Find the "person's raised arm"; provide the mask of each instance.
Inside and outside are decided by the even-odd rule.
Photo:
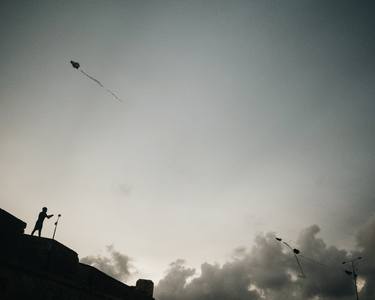
[[[54,216],[52,213],[51,215],[47,215],[47,217],[48,219]]]

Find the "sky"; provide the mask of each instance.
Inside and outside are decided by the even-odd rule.
[[[261,240],[274,233],[295,244],[308,228],[320,228],[318,235],[324,243],[348,251],[358,251],[360,233],[374,214],[375,120],[375,75],[375,24],[372,1],[253,0],[241,1],[119,1],[112,0],[38,1],[1,1],[0,19],[0,206],[28,223],[26,233],[30,233],[41,207],[47,206],[51,214],[62,214],[56,238],[86,259],[123,256],[126,268],[131,267],[135,278],[144,277],[158,282],[176,269],[192,275],[189,268],[200,269],[200,265],[225,266],[233,257],[233,250],[238,248],[255,249]],[[99,80],[123,99],[122,104],[70,65],[71,59],[79,62],[83,70]],[[54,219],[45,221],[43,236],[52,236]],[[161,300],[174,298],[168,294]]]

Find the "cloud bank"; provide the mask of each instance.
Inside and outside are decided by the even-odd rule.
[[[107,252],[107,256],[98,255],[94,256],[88,256],[81,259],[80,262],[97,268],[103,272],[121,281],[125,281],[130,277],[132,273],[131,271],[132,267],[131,263],[131,259],[130,257],[115,250],[113,246],[111,245],[106,247]]]
[[[344,272],[345,268],[350,270],[350,266],[343,265],[342,262],[361,255],[363,259],[358,265],[358,276],[359,295],[361,300],[375,299],[375,241],[375,215],[368,220],[356,234],[356,249],[352,251],[330,246],[319,236],[320,230],[319,226],[313,225],[301,231],[295,246],[301,251],[300,259],[306,278],[299,278],[300,271],[291,251],[281,243],[276,241],[274,233],[268,233],[257,236],[252,248],[240,247],[234,249],[232,258],[222,265],[216,264],[202,263],[199,273],[196,269],[187,267],[184,259],[178,259],[171,263],[164,277],[160,280],[155,289],[155,298],[159,300],[256,300],[264,299],[271,300],[281,299],[298,300],[302,299],[309,300],[344,300],[355,299],[355,292],[352,278]],[[107,255],[89,256],[82,258],[81,262],[95,267],[115,278],[122,281],[127,280],[132,274],[131,258],[115,250],[113,246],[107,246]]]
[[[357,234],[356,239],[358,248],[355,252],[327,245],[324,240],[319,237],[320,228],[316,225],[310,226],[301,232],[297,241],[297,245],[302,254],[301,263],[307,277],[303,279],[298,277],[299,269],[293,256],[288,249],[276,241],[272,233],[257,236],[253,247],[249,249],[242,247],[235,249],[231,260],[222,265],[205,263],[201,265],[200,272],[185,266],[184,260],[179,259],[171,264],[164,278],[159,281],[155,291],[156,299],[161,300],[207,300],[218,299],[222,300],[245,299],[249,300],[264,299],[272,300],[281,299],[295,300],[300,299],[316,299],[339,300],[355,299],[353,280],[344,271],[343,261],[358,256],[364,256],[363,262],[358,265],[359,273],[360,299],[365,300],[375,299],[375,259],[373,254],[375,249],[375,217],[372,217]]]

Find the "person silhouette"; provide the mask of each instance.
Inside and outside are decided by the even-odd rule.
[[[38,231],[38,235],[40,238],[43,225],[44,219],[46,218],[50,219],[49,218],[53,217],[53,214],[49,215],[47,215],[47,207],[43,207],[41,212],[40,212],[37,220],[33,230],[31,234],[32,235],[34,235],[35,231]]]

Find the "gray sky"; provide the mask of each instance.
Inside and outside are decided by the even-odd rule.
[[[171,261],[182,257],[193,267],[203,262],[224,262],[236,246],[251,245],[258,232],[276,232],[294,241],[303,228],[318,223],[326,241],[339,247],[354,245],[354,233],[374,211],[375,123],[375,86],[374,67],[375,39],[373,5],[365,1],[89,1],[2,1],[0,12],[1,51],[0,66],[0,206],[27,221],[29,233],[42,206],[47,206],[51,213],[63,213],[57,238],[83,256],[95,255],[111,245],[130,256],[142,275],[158,281]],[[79,61],[84,70],[93,75],[118,94],[125,102],[120,103],[69,65],[71,59]],[[45,222],[44,234],[50,236],[54,225],[52,220]]]

